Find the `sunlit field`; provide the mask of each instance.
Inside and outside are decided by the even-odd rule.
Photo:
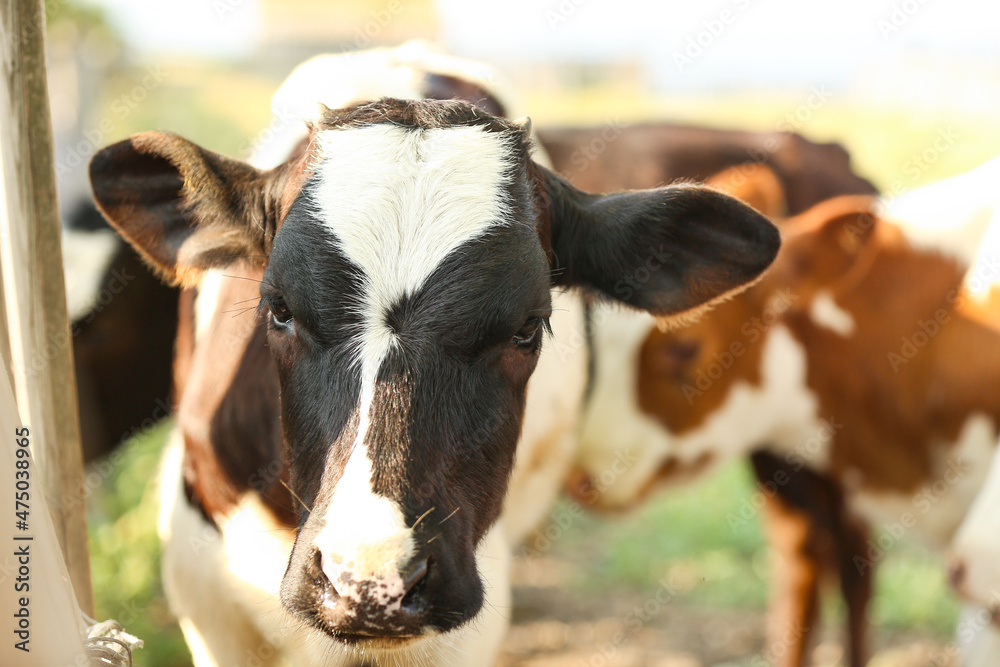
[[[637,511],[624,515],[581,515],[565,500],[530,542],[529,556],[516,563],[515,626],[503,664],[562,665],[684,665],[696,663],[629,661],[633,647],[656,645],[672,655],[695,657],[707,664],[746,665],[762,647],[770,562],[754,508],[752,475],[744,462],[734,462],[698,483],[661,494]],[[868,105],[851,98],[760,94],[709,98],[646,96],[629,87],[606,85],[586,89],[520,91],[522,107],[538,126],[560,124],[611,124],[658,120],[757,130],[793,129],[816,141],[840,141],[850,150],[857,171],[888,192],[908,189],[965,171],[1000,153],[1000,125],[993,116],[926,110],[913,112]],[[155,472],[167,429],[164,424],[128,442],[103,484],[90,498],[91,553],[99,618],[116,617],[147,644],[136,656],[136,665],[158,667],[188,664],[186,649],[163,599],[159,581]],[[193,63],[173,64],[163,70],[162,82],[144,92],[142,104],[128,105],[143,69],[118,74],[109,82],[100,114],[113,120],[114,131],[101,138],[104,144],[145,129],[172,130],[217,151],[245,158],[269,120],[269,98],[283,73],[257,77],[242,69]],[[873,613],[877,665],[926,664],[902,661],[913,646],[941,646],[948,643],[959,607],[947,590],[939,558],[914,543],[893,548],[881,564]],[[670,599],[614,648],[607,663],[593,663],[618,629],[629,626],[629,611],[650,598],[665,579],[674,582]],[[823,610],[826,629],[819,655],[823,665],[838,665],[841,606],[831,594]]]

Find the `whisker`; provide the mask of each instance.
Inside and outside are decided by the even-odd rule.
[[[422,520],[432,513],[437,508],[433,507],[428,510],[417,519],[412,526],[410,530],[415,530]]]
[[[232,317],[234,318],[250,311],[257,310],[257,305],[247,307],[240,309],[236,309],[221,311],[224,313],[235,313]]]
[[[232,254],[230,255],[222,255],[218,257],[227,259],[234,258],[266,258],[270,255],[262,254]]]
[[[487,599],[483,601],[491,608],[495,613],[510,623],[512,620],[510,616],[500,611],[498,607]]]
[[[306,510],[311,514],[312,510],[290,487],[284,480],[279,480],[284,487],[290,492],[295,499],[299,501]]]
[[[220,274],[224,277],[235,279],[239,279],[244,280],[255,282],[259,284],[266,284],[270,286],[274,287],[274,285],[268,281],[261,279],[256,279],[244,276],[238,276],[227,274]]]
[[[439,527],[441,525],[451,518],[459,511],[460,507],[456,507],[456,509],[442,520],[438,523]]]

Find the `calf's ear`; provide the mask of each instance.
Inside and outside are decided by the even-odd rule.
[[[774,171],[766,165],[758,163],[744,163],[726,169],[706,179],[705,183],[746,203],[772,220],[787,216],[787,197],[780,179]]]
[[[602,296],[662,316],[679,315],[734,294],[756,280],[775,258],[780,245],[779,231],[767,218],[735,198],[703,185],[674,185],[648,190],[596,195],[581,192],[562,179],[541,167],[543,227],[547,216],[550,236],[553,283],[569,286],[580,286]]]
[[[272,172],[262,172],[242,162],[208,151],[176,135],[148,131],[107,147],[94,156],[90,165],[90,176],[95,200],[103,215],[146,259],[168,282],[188,286],[195,284],[204,269],[231,264],[241,258],[263,264],[276,228],[281,194],[285,180],[281,168]]]
[[[878,216],[875,197],[860,195],[845,195],[821,202],[787,222],[786,241],[791,266],[795,272],[793,278],[803,289],[828,287],[835,282],[845,280],[853,283],[869,270],[880,246],[875,240],[882,225]]]

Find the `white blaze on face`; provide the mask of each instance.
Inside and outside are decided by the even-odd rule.
[[[399,569],[408,564],[415,551],[415,543],[412,531],[406,524],[405,516],[394,502],[373,492],[371,488],[371,463],[368,458],[366,448],[358,442],[338,483],[325,516],[326,524],[315,539],[315,546],[320,550],[322,570],[341,596],[352,596],[357,605],[365,601],[360,598],[361,592],[355,584],[365,580],[377,580],[380,585],[376,590],[379,596],[372,601],[385,607],[388,613],[399,608],[404,592],[404,583]],[[367,411],[371,397],[363,397],[362,409]],[[350,580],[341,580],[342,575],[349,575]]]
[[[372,378],[393,341],[392,333],[383,320],[387,311],[404,296],[416,293],[430,274],[461,244],[482,236],[491,227],[505,222],[504,187],[512,157],[508,142],[501,136],[476,126],[415,130],[385,123],[354,129],[324,131],[317,136],[321,161],[315,171],[320,181],[312,196],[318,213],[347,257],[364,272],[364,334],[357,338],[359,359],[366,376]]]
[[[385,321],[386,314],[402,297],[416,293],[443,260],[462,244],[485,235],[490,228],[507,223],[508,213],[504,192],[513,157],[506,138],[473,126],[417,130],[386,124],[323,132],[317,136],[320,160],[315,170],[318,182],[312,194],[312,205],[341,252],[362,271],[362,326],[354,335],[354,356],[361,373],[358,432],[354,448],[325,515],[325,526],[315,541],[323,556],[323,569],[335,586],[341,573],[349,573],[355,578],[378,579],[387,602],[402,595],[403,583],[398,570],[407,564],[414,551],[412,531],[407,527],[404,514],[394,502],[373,492],[371,463],[365,443],[379,368],[397,339]]]

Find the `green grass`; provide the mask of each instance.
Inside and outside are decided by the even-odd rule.
[[[579,575],[575,585],[588,595],[605,596],[625,589],[640,592],[656,588],[664,579],[678,591],[678,601],[715,608],[737,608],[764,611],[771,565],[757,515],[748,512],[744,503],[756,493],[752,475],[746,463],[738,462],[725,467],[696,484],[662,493],[636,511],[616,516],[585,515],[575,521],[551,550],[552,556],[579,564]],[[874,623],[892,630],[906,629],[941,639],[951,635],[959,608],[948,590],[939,556],[906,542],[898,544],[880,564],[876,579],[876,592],[871,614]],[[828,617],[843,613],[837,595],[830,594],[824,611]],[[555,513],[566,515],[559,507]]]
[[[738,499],[752,488],[744,466],[730,466],[700,483],[656,496],[654,500],[635,511],[616,516],[585,515],[568,530],[567,539],[552,550],[555,556],[573,558],[572,554],[587,554],[579,583],[583,590],[600,595],[621,586],[645,591],[664,577],[688,596],[701,602],[742,606],[763,604],[765,587],[756,559],[764,544],[753,518],[737,531],[730,527],[726,514],[738,510]]]
[[[160,575],[159,541],[156,530],[157,520],[156,473],[169,422],[164,422],[130,440],[92,471],[111,470],[109,474],[88,499],[88,526],[90,539],[92,574],[98,620],[114,618],[123,624],[126,630],[144,641],[146,646],[135,653],[136,667],[174,667],[190,664],[187,649],[163,597]]]
[[[107,81],[100,107],[91,123],[105,132],[104,143],[116,141],[138,132],[153,130],[174,132],[216,152],[243,158],[248,157],[249,149],[270,120],[270,97],[281,81],[256,75],[230,65],[180,61],[167,61],[153,65],[132,68],[118,72]]]

